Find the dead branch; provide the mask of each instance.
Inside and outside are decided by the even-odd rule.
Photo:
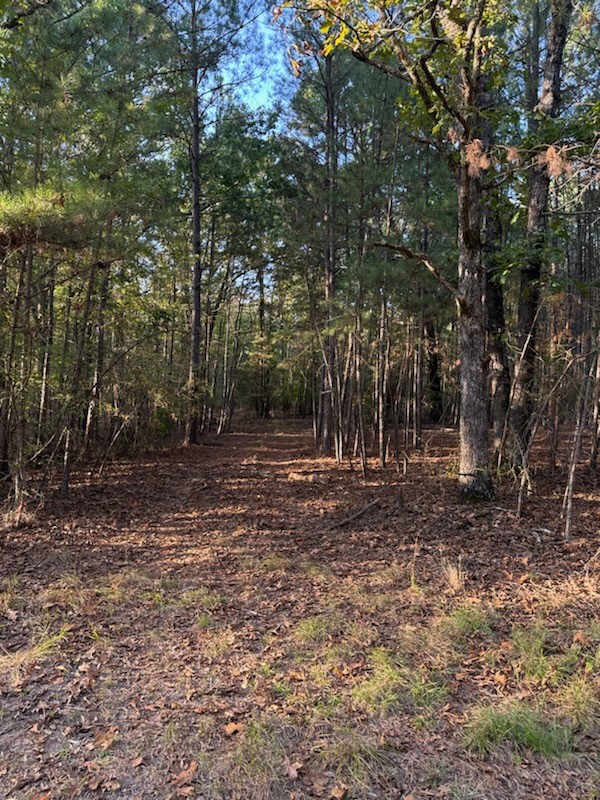
[[[365,514],[368,511],[375,506],[379,504],[379,500],[374,500],[364,506],[356,512],[348,517],[337,522],[331,525],[328,530],[332,530],[346,525]]]
[[[454,298],[460,311],[461,311],[465,302],[454,285],[444,277],[426,254],[415,252],[406,246],[387,242],[375,242],[374,247],[385,247],[399,253],[403,257],[407,259],[413,259],[421,262],[436,279]]]

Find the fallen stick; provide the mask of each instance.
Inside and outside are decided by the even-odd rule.
[[[584,573],[587,581],[589,580],[590,574],[590,567],[593,562],[600,556],[600,548],[598,548],[594,555],[588,560],[584,566]]]
[[[364,506],[356,512],[350,516],[337,522],[330,526],[328,530],[332,530],[345,525],[348,524],[364,514],[369,510],[375,506],[379,504],[379,500],[374,500]]]

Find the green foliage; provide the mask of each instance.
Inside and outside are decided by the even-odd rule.
[[[96,232],[108,208],[107,199],[96,189],[80,184],[73,184],[65,191],[58,191],[47,186],[24,190],[16,194],[9,192],[0,192],[0,234],[13,248],[25,243],[36,242],[43,244],[57,244],[65,246],[85,246]]]

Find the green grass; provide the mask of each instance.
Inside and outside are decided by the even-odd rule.
[[[543,756],[552,757],[568,755],[573,749],[573,737],[571,727],[556,719],[549,718],[540,711],[532,708],[522,702],[511,701],[499,706],[480,706],[472,711],[471,717],[466,726],[466,738],[468,747],[481,752],[490,752],[496,745],[507,744],[519,750],[528,749]]]
[[[19,593],[19,580],[18,576],[12,576],[6,578],[0,582],[0,613],[5,614],[10,617],[12,612],[18,611],[24,607],[25,603],[24,597]]]
[[[236,745],[232,753],[232,762],[241,773],[251,781],[257,780],[268,782],[278,782],[281,778],[281,768],[285,755],[285,749],[280,731],[274,722],[266,718],[257,717],[251,720],[239,735]]]
[[[572,677],[558,690],[553,699],[562,712],[578,724],[584,727],[595,724],[600,719],[600,686],[587,675],[577,675]]]
[[[406,667],[398,657],[383,649],[376,649],[370,654],[371,670],[370,676],[353,688],[351,694],[357,705],[373,712],[389,710],[399,704],[402,699],[406,697],[407,681],[407,672]]]
[[[340,630],[340,621],[332,616],[323,614],[316,616],[307,618],[297,623],[294,633],[295,639],[302,645],[323,643],[329,640],[333,634]]]
[[[479,607],[472,605],[466,605],[455,608],[443,621],[441,625],[456,637],[463,639],[478,634],[490,635],[492,631],[491,621],[489,615]]]
[[[259,566],[261,570],[264,570],[270,572],[275,572],[291,568],[293,563],[290,558],[282,555],[275,554],[265,558],[261,561]]]
[[[552,646],[552,633],[538,624],[530,628],[517,628],[513,630],[512,638],[513,648],[513,668],[517,677],[536,684],[551,684],[558,685],[571,675],[577,668],[579,657],[578,648],[561,649]]]
[[[223,596],[217,593],[202,588],[188,590],[184,592],[179,599],[178,604],[184,608],[188,609],[192,608],[206,612],[214,611],[222,607],[224,602]]]
[[[371,670],[370,676],[352,689],[351,696],[358,705],[372,712],[384,712],[403,704],[419,711],[431,712],[447,698],[447,691],[443,684],[430,679],[429,675],[405,663],[402,659],[386,650],[379,648],[372,651],[370,658]],[[420,718],[425,725],[429,716]]]
[[[384,781],[387,773],[391,773],[394,767],[393,755],[374,738],[357,730],[354,726],[345,723],[334,726],[327,739],[327,744],[317,756],[318,763],[325,770],[333,772],[337,780],[342,779],[352,786],[372,791],[375,786]]]

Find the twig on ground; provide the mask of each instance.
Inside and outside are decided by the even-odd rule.
[[[589,579],[590,567],[593,562],[600,557],[600,548],[599,548],[590,559],[586,563],[584,566],[584,574],[587,580]]]
[[[332,530],[346,525],[363,515],[368,511],[375,506],[379,504],[379,500],[374,500],[364,506],[356,512],[348,517],[341,520],[331,525],[328,530]]]

